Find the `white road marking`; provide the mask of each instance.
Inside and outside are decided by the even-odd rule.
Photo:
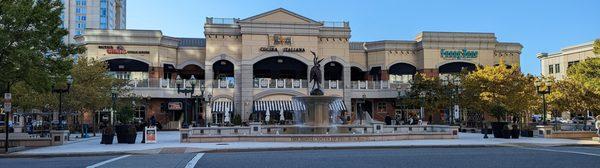
[[[204,153],[198,153],[195,157],[190,160],[186,165],[185,168],[194,168],[198,161],[203,157]]]
[[[87,167],[85,168],[95,168],[106,164],[117,160],[125,158],[130,156],[132,155],[125,155],[118,157],[114,158],[98,163],[95,164]]]
[[[560,150],[547,149],[539,148],[530,148],[524,147],[520,147],[518,148],[525,149],[533,150],[544,151],[554,152],[565,153],[578,154],[582,155],[595,156],[600,157],[600,154],[589,153],[583,152],[574,151]]]

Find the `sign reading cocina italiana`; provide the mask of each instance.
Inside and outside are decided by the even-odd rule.
[[[303,48],[282,48],[283,52],[305,52],[305,49]],[[274,47],[262,47],[258,49],[261,51],[269,52],[278,51],[278,48]]]
[[[470,51],[466,49],[460,50],[449,50],[441,49],[440,52],[442,58],[459,59],[468,59],[477,58],[478,54],[478,51]]]

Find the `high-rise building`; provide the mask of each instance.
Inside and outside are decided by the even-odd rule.
[[[61,16],[63,23],[63,27],[69,31],[69,35],[65,37],[64,41],[70,43],[76,42],[73,38],[78,35],[82,35],[86,29],[104,29],[108,30],[119,29],[126,29],[126,0],[61,0],[64,5],[64,10]]]

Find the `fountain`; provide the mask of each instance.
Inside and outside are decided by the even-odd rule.
[[[298,122],[295,126],[286,129],[285,133],[290,134],[328,134],[335,130],[338,130],[333,123],[335,120],[335,115],[330,114],[329,109],[330,104],[336,100],[341,99],[340,97],[329,96],[325,96],[320,86],[322,79],[320,65],[323,59],[319,60],[314,51],[310,52],[314,55],[313,60],[314,64],[310,71],[310,82],[313,82],[312,90],[309,96],[297,96],[293,98],[296,102],[300,102],[305,105],[306,109],[303,111],[295,111],[295,116],[300,117],[295,121]]]
[[[330,104],[335,101],[340,101],[342,97],[326,96],[321,89],[320,85],[322,80],[321,75],[320,64],[323,59],[319,60],[315,53],[311,51],[314,57],[314,65],[311,69],[310,74],[310,82],[313,82],[312,90],[308,96],[297,96],[292,99],[296,106],[305,106],[304,110],[294,111],[293,119],[296,125],[264,125],[259,122],[250,123],[247,127],[242,126],[228,127],[199,127],[188,130],[182,129],[181,142],[220,142],[243,141],[280,142],[310,142],[373,141],[413,139],[448,139],[457,138],[458,127],[451,126],[429,125],[392,125],[386,126],[381,122],[373,120],[366,114],[366,122],[361,122],[361,124],[343,124],[339,120],[339,111],[334,111],[330,112]],[[269,121],[271,117],[269,110],[265,116],[265,120]],[[279,120],[286,120],[281,110]]]

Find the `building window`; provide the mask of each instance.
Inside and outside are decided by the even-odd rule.
[[[388,105],[384,102],[379,102],[378,105],[378,109],[381,110],[385,110],[386,109],[386,105]]]
[[[568,67],[567,68],[571,67],[571,66],[576,64],[580,62],[578,61],[571,61],[569,62],[568,63]]]
[[[549,74],[553,74],[554,72],[554,65],[549,65],[549,71],[548,69],[549,73]]]
[[[555,73],[560,73],[560,64],[555,64]]]

